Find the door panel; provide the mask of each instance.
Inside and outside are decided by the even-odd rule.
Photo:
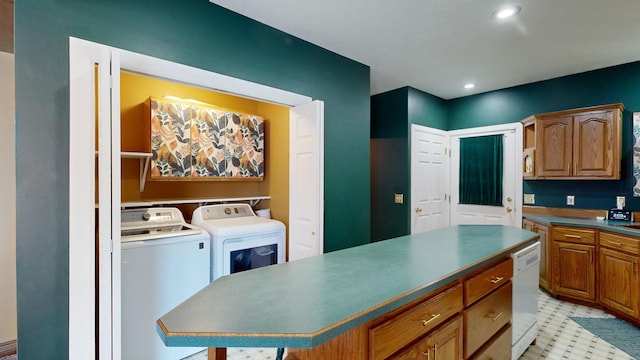
[[[301,105],[291,108],[290,113],[290,175],[289,194],[290,198],[289,221],[289,260],[294,260],[322,254],[323,250],[323,223],[322,219],[323,209],[323,168],[322,147],[323,141],[322,128],[324,104],[320,101],[315,101],[308,104]]]
[[[449,205],[448,201],[449,185],[449,158],[446,153],[449,143],[449,137],[447,132],[416,125],[412,125],[411,146],[411,233],[413,234],[449,226]]]
[[[467,224],[498,224],[516,226],[520,226],[522,217],[522,172],[517,170],[521,169],[522,129],[520,122],[501,126],[451,131],[451,210],[450,225]],[[503,206],[468,205],[459,203],[460,167],[460,138],[491,135],[503,134]]]

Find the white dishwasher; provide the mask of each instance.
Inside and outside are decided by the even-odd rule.
[[[512,281],[513,316],[512,319],[512,360],[516,360],[525,352],[529,345],[535,341],[538,329],[537,322],[538,296],[539,278],[540,256],[541,247],[539,241],[517,252],[512,254],[514,269]]]

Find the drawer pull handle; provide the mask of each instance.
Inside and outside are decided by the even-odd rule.
[[[620,247],[618,246],[622,246],[622,243],[620,242],[610,241],[608,240],[607,242],[612,245]]]
[[[423,325],[423,326],[427,326],[428,324],[436,319],[442,315],[439,313],[437,314],[435,314],[431,315],[431,318],[427,320],[421,320]]]
[[[490,313],[488,317],[492,318],[492,321],[495,321],[503,315],[503,312],[500,312],[496,314],[497,313],[493,312],[491,313]]]
[[[567,234],[563,235],[566,237],[565,238],[577,239],[581,239],[581,236],[576,235],[572,235]]]
[[[503,280],[505,278],[503,277],[500,276],[496,277],[489,281],[491,281],[491,283],[496,284]]]
[[[421,354],[427,357],[427,360],[431,360],[431,356],[430,355],[432,350],[434,354],[434,356],[433,360],[436,360],[437,348],[437,344],[432,345],[434,346],[428,348],[426,352],[421,352]]]

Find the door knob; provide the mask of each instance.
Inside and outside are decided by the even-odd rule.
[[[507,201],[511,202],[512,201],[512,197],[508,197],[507,200]]]
[[[507,207],[506,209],[507,213],[510,213],[514,210],[510,207]]]
[[[415,212],[420,213],[418,212],[422,212],[422,209],[418,207],[418,208],[415,209]]]

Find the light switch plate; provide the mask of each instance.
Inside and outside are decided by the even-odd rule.
[[[395,193],[394,196],[394,200],[396,204],[403,204],[404,200],[404,197],[402,193]]]
[[[535,194],[524,194],[524,198],[523,200],[524,204],[535,204]]]
[[[617,196],[616,199],[616,208],[622,210],[626,205],[626,200],[624,196]]]
[[[575,197],[572,195],[567,195],[566,200],[566,204],[571,206],[575,205]]]

